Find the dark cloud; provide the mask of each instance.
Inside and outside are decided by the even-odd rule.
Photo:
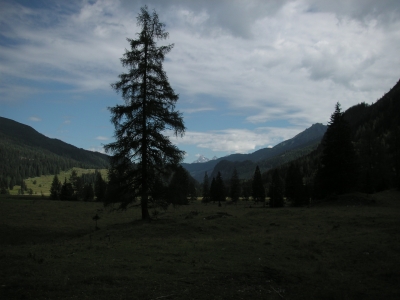
[[[357,20],[363,23],[367,23],[372,20],[376,20],[382,25],[389,25],[394,22],[398,22],[400,19],[400,1],[396,0],[338,0],[334,1],[330,0],[308,0],[310,11],[335,13],[339,19],[345,18],[349,18]]]
[[[139,7],[146,5],[150,8],[156,9],[159,14],[169,13],[172,9],[173,13],[178,9],[185,9],[197,14],[206,13],[208,17],[207,21],[204,25],[203,32],[215,31],[216,27],[237,37],[248,38],[252,37],[251,26],[258,20],[275,14],[287,1],[277,0],[266,1],[258,0],[250,0],[246,1],[234,0],[222,0],[218,1],[212,0],[199,1],[193,0],[175,0],[169,1],[157,0],[141,1],[143,0],[135,1],[123,0],[122,5],[126,7],[138,10]]]

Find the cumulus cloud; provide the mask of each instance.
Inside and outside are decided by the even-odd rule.
[[[297,128],[284,128],[260,127],[255,130],[235,129],[218,130],[205,132],[187,132],[182,139],[176,139],[175,142],[179,145],[194,145],[200,148],[210,149],[214,151],[232,153],[248,153],[262,147],[267,147],[271,144],[274,145],[282,141],[290,138],[298,134],[301,130]]]
[[[345,109],[359,102],[376,100],[399,79],[400,58],[397,53],[400,46],[400,3],[396,0],[341,0],[337,1],[319,0],[256,0],[242,1],[238,0],[204,1],[187,0],[87,1],[58,2],[48,7],[34,8],[4,0],[0,14],[2,25],[0,31],[0,101],[11,101],[44,91],[47,83],[58,83],[68,90],[91,92],[108,89],[122,71],[119,59],[127,46],[126,37],[134,38],[137,31],[136,18],[141,6],[147,4],[151,10],[155,8],[171,37],[165,43],[174,43],[175,47],[168,55],[164,65],[171,84],[180,94],[179,108],[188,117],[186,137],[179,143],[230,152],[247,152],[265,145],[272,145],[317,122],[327,122],[336,102],[340,102]],[[204,116],[208,112],[217,115],[238,115],[247,129],[226,129],[215,131],[200,130],[196,117]],[[285,120],[293,127],[283,131],[269,127],[263,131],[259,127],[278,120]]]

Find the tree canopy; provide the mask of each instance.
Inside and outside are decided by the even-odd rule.
[[[182,116],[175,108],[178,97],[170,85],[166,73],[163,68],[163,62],[166,54],[173,48],[173,44],[162,46],[157,46],[157,41],[168,39],[168,33],[164,29],[165,25],[159,21],[158,15],[155,11],[151,14],[145,5],[137,18],[137,23],[141,30],[137,35],[137,39],[128,39],[131,49],[126,51],[121,60],[122,65],[127,68],[128,72],[119,75],[119,81],[111,85],[113,89],[122,94],[125,104],[110,108],[112,116],[111,120],[115,127],[115,135],[116,141],[105,146],[106,151],[113,154],[111,168],[118,168],[121,181],[127,184],[120,186],[128,196],[115,200],[121,203],[120,208],[126,208],[137,197],[141,197],[142,219],[149,219],[148,204],[148,199],[158,174],[165,172],[167,168],[175,166],[182,160],[184,153],[171,143],[167,132],[171,132],[176,136],[183,136],[185,129]]]

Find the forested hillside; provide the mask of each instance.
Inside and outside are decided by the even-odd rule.
[[[351,190],[369,193],[379,192],[391,188],[396,187],[400,188],[400,80],[393,88],[380,99],[371,105],[363,103],[354,106],[345,111],[343,115],[344,120],[348,123],[351,141],[355,154],[354,162],[355,174],[354,183]],[[316,150],[309,154],[294,161],[294,165],[298,168],[303,178],[303,182],[308,188],[310,192],[315,190],[315,181],[318,171],[323,165],[321,161],[324,148],[322,143]],[[287,177],[290,168],[290,164],[284,164],[278,168],[280,176],[284,182]],[[273,170],[263,173],[264,184],[268,187],[271,183]],[[331,186],[337,184],[337,182],[330,182]]]
[[[234,168],[236,168],[240,179],[247,179],[251,178],[258,164],[262,172],[290,161],[294,160],[307,154],[316,149],[322,138],[326,130],[326,126],[322,124],[318,123],[313,125],[289,140],[284,141],[271,148],[263,148],[249,154],[234,154],[204,163],[181,164],[197,181],[202,182],[205,173],[206,171],[211,178],[215,177],[219,171],[223,179],[228,179],[232,174]]]
[[[63,142],[57,139],[52,139],[45,136],[28,126],[0,116],[0,187],[12,188],[15,185],[20,185],[25,178],[58,173],[62,170],[67,170],[73,167],[88,168],[108,168],[108,156],[100,153],[84,150]]]
[[[211,178],[216,177],[217,173],[220,172],[224,180],[229,179],[232,175],[233,170],[236,168],[240,179],[251,179],[257,166],[259,166],[261,171],[267,171],[297,159],[303,157],[316,149],[320,143],[321,137],[309,142],[291,150],[281,152],[277,149],[273,148],[271,149],[278,150],[271,153],[271,157],[264,159],[256,161],[247,160],[245,161],[234,161],[222,160],[216,165],[211,173]]]

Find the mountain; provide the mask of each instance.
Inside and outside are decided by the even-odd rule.
[[[193,161],[193,163],[204,163],[209,161],[211,160],[207,158],[202,155],[200,155],[197,160]]]
[[[200,155],[198,159],[193,162],[194,163],[203,163],[207,162],[211,160],[215,160],[218,158],[215,156],[211,159],[209,159],[206,157],[202,155]]]
[[[362,103],[352,106],[344,112],[344,117],[349,124],[353,144],[356,152],[357,172],[357,182],[353,189],[360,192],[371,193],[377,192],[392,188],[396,188],[400,189],[400,79],[389,91],[373,104]],[[303,182],[307,184],[312,191],[315,180],[315,176],[320,165],[320,161],[323,148],[321,144],[316,150],[292,162],[299,166],[303,173]],[[281,177],[285,179],[289,164],[283,164],[279,166],[279,172]],[[271,175],[272,169],[262,175],[267,185]]]
[[[254,171],[256,164],[260,165],[261,170],[265,171],[270,168],[299,157],[307,154],[311,151],[316,148],[325,132],[327,127],[323,124],[317,123],[308,128],[291,139],[285,141],[271,148],[264,148],[249,154],[234,154],[203,163],[195,163],[191,164],[183,163],[182,165],[194,178],[200,182],[202,181],[206,171],[208,174],[212,178],[214,170],[221,171],[222,177],[225,179],[229,177],[236,166],[240,178],[249,178]],[[274,162],[274,158],[277,163]]]
[[[31,127],[0,116],[0,186],[2,181],[14,182],[14,184],[19,184],[24,178],[38,176],[46,174],[55,174],[62,170],[66,170],[73,167],[92,168],[107,168],[109,163],[107,155],[78,148],[74,146],[57,139],[49,138],[38,132]]]

